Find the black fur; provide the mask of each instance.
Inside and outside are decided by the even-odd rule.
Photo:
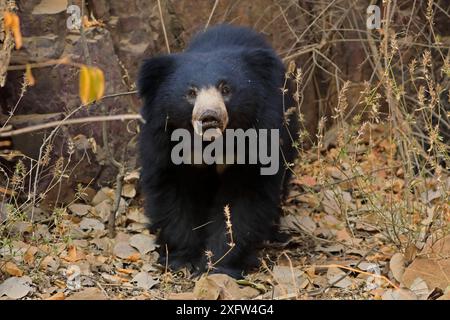
[[[216,261],[228,251],[229,238],[225,230],[224,207],[230,205],[234,240],[236,245],[216,266],[216,272],[223,272],[236,277],[257,264],[256,254],[263,241],[273,238],[275,227],[280,217],[280,201],[284,183],[288,180],[289,171],[285,169],[284,161],[293,162],[294,152],[291,141],[296,138],[296,119],[290,121],[293,130],[289,136],[284,125],[284,110],[292,106],[292,99],[287,95],[283,100],[281,88],[284,84],[285,68],[273,49],[268,45],[262,36],[250,29],[222,25],[211,28],[195,37],[188,48],[182,53],[157,57],[144,61],[140,72],[138,84],[140,94],[144,101],[142,114],[146,122],[142,127],[140,145],[142,170],[141,181],[146,200],[146,213],[151,218],[151,231],[159,231],[158,241],[161,246],[161,263],[165,262],[165,253],[167,247],[169,264],[174,270],[185,265],[203,271],[206,263],[205,250],[211,250],[214,255],[212,261]],[[189,165],[173,165],[170,158],[172,144],[169,137],[175,128],[191,129],[192,106],[186,102],[185,95],[192,83],[198,86],[215,85],[224,78],[232,86],[232,97],[226,105],[229,117],[228,128],[280,129],[283,142],[279,173],[272,176],[261,176],[258,165],[236,165],[228,167],[223,174],[218,174],[215,166],[198,167]]]

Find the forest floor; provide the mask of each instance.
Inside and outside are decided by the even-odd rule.
[[[184,271],[174,273],[156,263],[158,256],[155,238],[144,226],[147,222],[142,209],[142,200],[137,191],[138,171],[127,173],[122,193],[116,224],[115,239],[108,238],[107,223],[114,201],[115,189],[84,190],[73,203],[50,216],[43,211],[35,209],[32,220],[26,215],[9,222],[7,238],[3,238],[0,250],[0,299],[48,299],[52,300],[87,299],[450,299],[450,207],[449,203],[450,177],[447,172],[437,170],[435,176],[422,179],[415,179],[405,174],[395,144],[382,126],[374,126],[354,145],[344,151],[330,143],[337,137],[325,137],[323,150],[305,152],[294,168],[295,174],[289,196],[285,203],[281,229],[291,235],[287,243],[267,244],[261,255],[261,267],[238,281],[220,274],[205,275],[198,279],[193,279]]]

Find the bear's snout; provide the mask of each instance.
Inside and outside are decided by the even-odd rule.
[[[216,88],[212,87],[210,88],[200,90],[195,101],[192,116],[192,122],[194,129],[197,134],[202,135],[207,129],[216,129],[218,135],[222,134],[228,124],[228,114],[222,94]]]
[[[201,122],[202,126],[202,127],[204,131],[211,128],[220,128],[221,126],[221,121],[219,113],[214,110],[206,110],[200,117],[199,121]]]

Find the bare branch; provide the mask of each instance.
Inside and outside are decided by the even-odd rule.
[[[63,125],[69,125],[91,123],[95,122],[110,121],[115,121],[138,120],[143,121],[141,114],[122,114],[120,115],[100,116],[88,117],[66,120],[55,121],[47,123],[37,125],[23,128],[15,130],[3,132],[2,133],[0,129],[0,138],[10,137],[32,132],[39,131],[45,129],[56,127]]]

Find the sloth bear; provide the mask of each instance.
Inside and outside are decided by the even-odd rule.
[[[275,52],[262,36],[251,29],[227,25],[218,25],[196,35],[184,52],[159,56],[145,60],[142,64],[138,80],[138,90],[143,102],[141,113],[144,119],[140,135],[141,185],[146,204],[146,213],[150,219],[150,230],[158,233],[158,242],[160,246],[160,264],[167,264],[173,271],[186,266],[196,274],[208,270],[241,278],[245,271],[258,265],[257,253],[264,241],[273,240],[278,233],[276,228],[281,212],[280,204],[290,174],[287,164],[293,162],[295,151],[293,144],[297,136],[297,117],[285,116],[285,112],[293,105],[292,95],[286,94],[285,68]],[[204,129],[215,130],[216,134],[201,142],[202,146],[218,139],[227,129],[264,129],[278,132],[276,144],[267,135],[258,142],[270,140],[277,147],[271,156],[280,160],[274,173],[262,174],[263,163],[244,163],[206,164],[174,163],[172,150],[175,145],[172,135],[177,129],[183,129],[195,136],[201,135]],[[248,140],[245,145],[248,150],[253,147]],[[228,220],[224,211],[229,211]]]

